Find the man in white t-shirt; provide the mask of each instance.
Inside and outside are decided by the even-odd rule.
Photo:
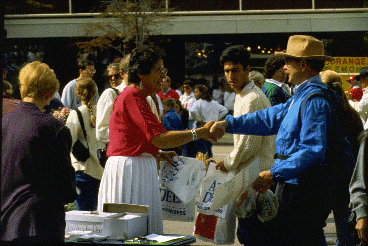
[[[102,93],[97,105],[96,130],[96,136],[97,140],[107,144],[109,141],[109,122],[111,114],[113,110],[113,106],[114,102],[117,97],[123,90],[128,84],[128,72],[130,55],[129,54],[122,58],[119,67],[118,67],[112,65],[108,67],[108,74],[110,83],[112,87],[107,89]]]

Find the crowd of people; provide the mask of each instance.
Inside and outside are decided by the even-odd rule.
[[[368,91],[368,67],[361,68],[359,75],[348,78],[351,90],[343,91],[341,78],[335,71],[323,70],[325,61],[333,61],[333,57],[325,56],[323,43],[313,37],[301,35],[290,36],[285,52],[277,52],[267,60],[263,73],[251,69],[250,55],[244,45],[231,46],[224,50],[219,61],[224,70],[225,81],[218,81],[212,89],[205,84],[196,84],[188,78],[175,90],[164,66],[164,51],[158,47],[143,45],[136,48],[117,63],[110,64],[107,69],[110,86],[99,96],[97,85],[93,78],[95,72],[94,63],[83,59],[78,63],[79,77],[69,82],[63,89],[61,97],[57,94],[59,83],[53,70],[45,63],[34,61],[22,68],[19,75],[21,100],[11,99],[12,88],[4,82],[2,132],[1,241],[57,243],[64,240],[65,226],[64,205],[75,201],[78,210],[103,212],[103,203],[121,203],[149,205],[148,233],[163,234],[163,221],[157,170],[160,160],[171,161],[172,156],[181,155],[195,158],[199,151],[212,158],[212,144],[226,133],[233,134],[234,148],[223,160],[216,160],[216,169],[225,173],[231,171],[240,172],[255,160],[259,160],[260,175],[252,185],[256,191],[264,193],[271,188],[281,205],[276,218],[267,222],[261,222],[256,215],[238,219],[237,237],[241,244],[258,246],[267,245],[326,245],[323,229],[329,214],[333,210],[338,240],[337,245],[354,245],[355,239],[367,244],[368,230],[367,165]],[[56,110],[61,106],[71,110],[65,125],[51,115],[50,110]],[[71,152],[78,141],[89,151],[89,157],[83,161]],[[107,149],[107,162],[102,166],[97,154],[100,149]],[[349,222],[352,213],[354,220],[357,238]]]

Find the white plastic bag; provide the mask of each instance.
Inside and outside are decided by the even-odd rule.
[[[214,215],[207,215],[200,213],[197,214],[197,217],[195,222],[194,235],[201,240],[217,244],[234,244],[235,239],[236,223],[236,218],[234,212],[234,203],[229,204],[225,218],[221,218]]]
[[[225,173],[215,169],[215,163],[210,162],[206,177],[201,186],[201,191],[197,208],[198,213],[195,224],[194,235],[200,239],[206,241],[217,244],[233,244],[235,239],[236,219],[234,212],[234,202],[225,205],[213,211],[210,208],[212,204],[216,187],[227,181],[235,176],[235,172],[231,172]]]
[[[257,207],[256,206],[256,199],[258,192],[257,192],[251,187],[250,186],[238,200],[236,204],[235,203],[235,208],[234,212],[237,217],[242,218],[249,217],[255,212],[256,212]]]
[[[279,206],[278,200],[277,199],[275,195],[271,190],[267,190],[265,194],[259,193],[256,199],[257,214],[258,218],[261,222],[265,222],[270,220],[274,218],[277,214]]]
[[[191,202],[190,202],[186,204],[180,201],[180,199],[171,191],[166,188],[160,187],[161,199],[163,219],[166,220],[176,221],[191,222],[195,221],[195,206],[196,202],[194,198]]]
[[[237,217],[242,218],[249,217],[256,212],[258,218],[261,222],[265,222],[270,220],[274,218],[277,214],[279,206],[279,204],[275,195],[271,190],[267,190],[265,194],[257,192],[253,188],[249,188],[238,200],[238,201],[235,205],[235,210],[234,212]]]
[[[192,201],[195,197],[199,190],[200,185],[204,178],[206,173],[206,167],[203,161],[198,160],[193,158],[178,156],[174,156],[172,159],[174,163],[173,166],[166,161],[161,162],[160,164],[159,181],[160,187],[169,189],[170,191],[174,192],[177,197],[185,204],[187,204]]]
[[[221,185],[235,176],[235,172],[231,172],[225,173],[219,170],[216,170],[215,166],[215,162],[210,162],[206,176],[201,184],[199,200],[197,207],[197,212],[204,214],[210,215],[214,215],[218,217],[225,218],[228,208],[228,204],[225,205],[215,210],[210,211],[212,203],[213,203],[214,195],[217,186]]]

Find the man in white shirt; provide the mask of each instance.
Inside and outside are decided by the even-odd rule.
[[[185,80],[183,84],[184,93],[180,96],[180,100],[184,108],[189,109],[191,105],[194,101],[196,101],[195,97],[193,92],[194,84],[191,80]]]
[[[251,113],[270,107],[271,105],[267,98],[260,88],[255,85],[254,82],[249,80],[250,65],[250,56],[244,45],[237,45],[225,49],[221,56],[220,61],[224,69],[225,76],[229,84],[236,94],[234,106],[234,116],[237,117],[244,114]],[[234,150],[222,161],[218,162],[216,168],[224,172],[233,171],[239,172],[245,168],[255,160],[259,158],[260,168],[262,171],[270,169],[274,163],[275,145],[275,136],[262,136],[234,134]],[[263,240],[267,236],[266,225],[258,220],[256,213],[251,216],[246,218],[239,218],[238,225],[238,239],[241,244],[248,245],[266,245]]]
[[[109,80],[112,87],[107,89],[102,93],[97,105],[96,130],[96,136],[97,140],[107,144],[109,141],[109,122],[111,114],[113,110],[113,106],[114,102],[117,97],[123,90],[128,84],[128,74],[130,54],[129,54],[122,58],[118,69],[116,66],[109,66],[108,71]]]
[[[368,116],[368,66],[367,66],[360,68],[360,74],[359,74],[361,85],[363,89],[363,95],[360,101],[354,102],[352,98],[351,94],[347,93],[346,94],[347,97],[351,106],[358,112],[363,122],[364,125],[367,120]]]
[[[94,74],[96,71],[94,67],[94,63],[92,61],[86,60],[82,60],[82,61],[78,63],[79,72],[80,76],[78,78],[71,81],[64,87],[62,94],[61,101],[66,108],[71,109],[77,110],[79,106],[82,106],[81,102],[77,97],[75,91],[75,87],[78,80],[82,78],[92,78]],[[96,103],[97,103],[99,97],[98,93],[98,89],[96,85],[96,93],[93,100],[95,104]]]

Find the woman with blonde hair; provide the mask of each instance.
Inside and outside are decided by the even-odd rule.
[[[2,155],[1,178],[1,241],[13,241],[24,244],[31,242],[38,244],[59,244],[64,241],[65,233],[65,214],[64,205],[74,201],[77,195],[75,189],[75,173],[70,163],[71,135],[69,129],[50,114],[44,113],[44,108],[54,96],[59,87],[59,83],[54,72],[47,64],[36,61],[28,64],[21,70],[19,76],[21,96],[22,100],[15,109],[2,118]]]
[[[337,72],[330,70],[326,70],[321,73],[322,82],[326,84],[327,86],[338,94],[340,98],[340,102],[347,118],[344,122],[344,128],[351,144],[353,151],[355,159],[359,150],[359,144],[358,137],[363,130],[363,124],[358,113],[349,103],[345,95],[342,85],[342,79]]]
[[[79,192],[79,194],[76,200],[77,210],[92,211],[97,210],[97,201],[99,185],[103,173],[103,169],[100,164],[97,155],[97,149],[101,149],[105,146],[96,140],[96,119],[94,115],[96,114],[96,106],[92,104],[96,91],[96,83],[90,78],[82,78],[77,82],[75,92],[82,104],[78,109],[71,112],[66,123],[71,132],[72,138],[72,147],[79,140],[89,151],[90,157],[85,161],[77,160],[73,154],[71,154],[72,164],[76,172],[76,186]],[[83,122],[79,121],[82,119]]]

